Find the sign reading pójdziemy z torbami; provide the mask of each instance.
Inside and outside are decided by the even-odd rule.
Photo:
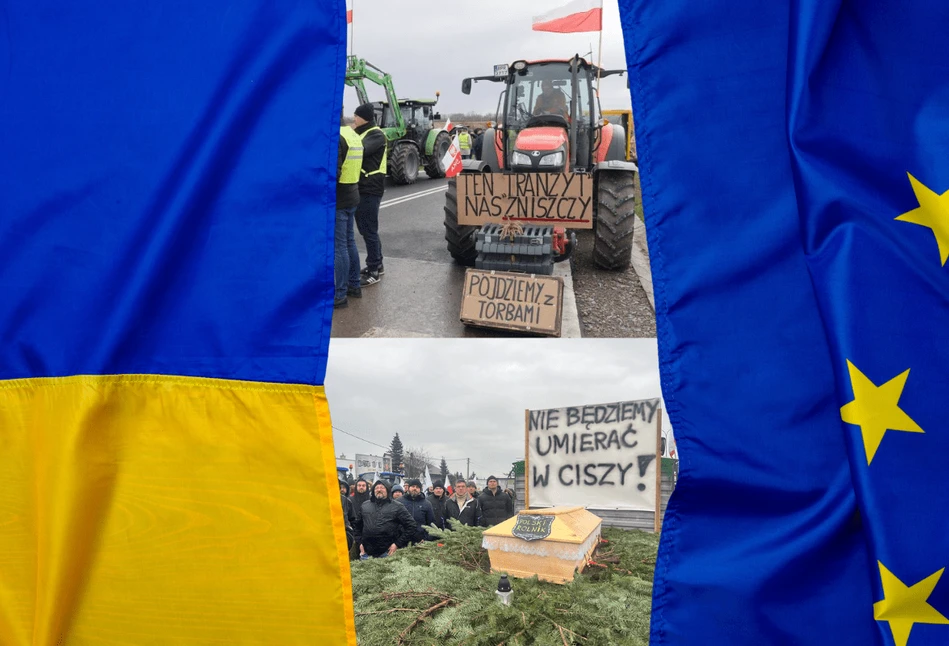
[[[645,400],[528,411],[527,424],[528,459],[526,477],[530,507],[565,506],[581,506],[599,509],[620,509],[655,511],[657,484],[657,444],[660,431],[660,398]]]

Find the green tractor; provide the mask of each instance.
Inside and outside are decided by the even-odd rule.
[[[388,142],[388,175],[396,184],[403,185],[412,184],[417,180],[422,166],[430,178],[443,178],[446,170],[443,160],[451,144],[451,137],[447,131],[434,128],[434,122],[442,117],[434,111],[439,95],[436,91],[436,99],[398,99],[393,86],[392,77],[367,61],[349,55],[345,83],[355,89],[360,104],[372,103],[375,110],[376,123],[383,129]],[[385,92],[386,100],[370,102],[365,87],[365,81],[379,85]]]

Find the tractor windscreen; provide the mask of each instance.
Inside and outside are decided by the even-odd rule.
[[[573,93],[573,82],[568,62],[552,62],[531,65],[522,73],[514,73],[514,80],[507,93],[506,125],[510,130],[519,131],[525,127],[532,117],[544,115],[554,115],[562,117],[569,124],[576,120],[579,127],[589,126],[591,105],[595,107],[595,102],[591,102],[591,81],[589,71],[582,67],[578,70],[576,104],[573,115],[570,110]]]

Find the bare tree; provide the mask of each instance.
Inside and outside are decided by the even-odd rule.
[[[434,458],[425,449],[417,447],[408,447],[404,452],[405,474],[407,478],[420,478],[424,475],[425,467],[429,467],[430,472],[434,472],[438,470],[434,467]]]

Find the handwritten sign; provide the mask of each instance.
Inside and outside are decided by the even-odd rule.
[[[661,417],[660,398],[646,400],[528,411],[527,427],[528,457],[527,485],[531,508],[564,505],[573,505],[603,509],[624,509],[655,511],[657,471],[656,459]]]
[[[465,277],[460,318],[466,324],[529,332],[549,336],[561,336],[563,282],[561,277],[541,276],[504,272],[467,269]]]
[[[554,515],[523,515],[519,514],[512,530],[512,535],[527,541],[539,540],[545,539],[550,536],[554,519]]]
[[[569,228],[592,229],[595,194],[592,175],[571,173],[464,173],[458,176],[457,189],[458,223],[465,225],[481,225],[509,220]]]

